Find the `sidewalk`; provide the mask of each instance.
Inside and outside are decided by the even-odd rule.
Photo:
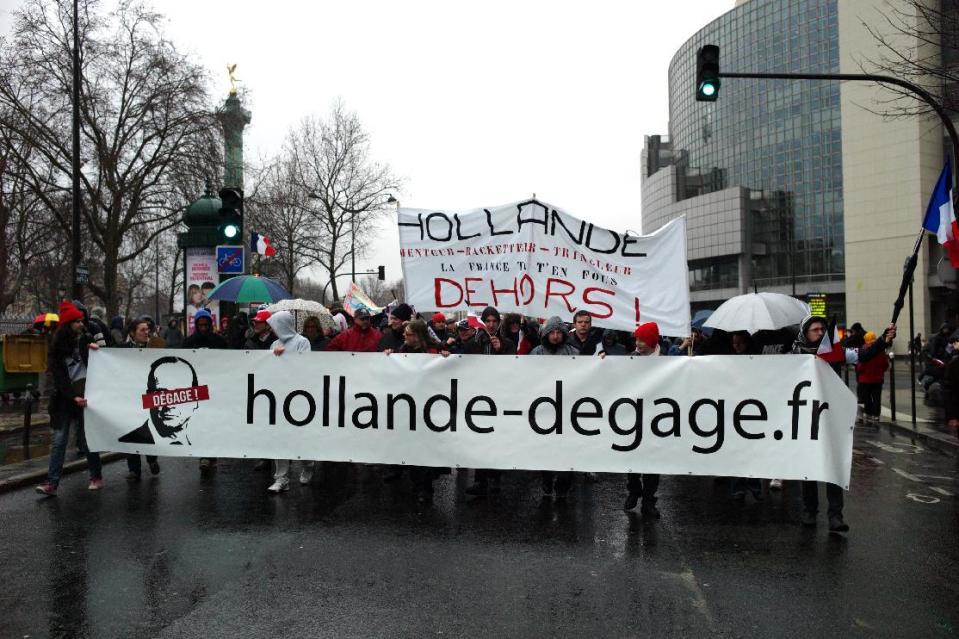
[[[959,452],[959,437],[955,432],[951,432],[945,427],[937,427],[939,422],[923,418],[917,417],[916,429],[914,431],[911,419],[911,414],[896,411],[896,422],[891,421],[892,415],[891,410],[885,406],[881,407],[881,424],[886,425],[895,430],[902,435],[916,438],[923,441],[931,447],[954,452]]]
[[[0,466],[0,494],[8,492],[23,487],[41,483],[46,478],[49,461],[49,456],[41,456],[33,459],[11,464]],[[66,458],[67,460],[63,468],[63,475],[87,470],[87,462],[85,457],[78,459],[76,448],[68,448]],[[101,459],[104,464],[125,458],[122,453],[109,452],[101,454]]]

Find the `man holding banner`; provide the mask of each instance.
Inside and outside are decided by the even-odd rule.
[[[810,354],[819,356],[832,364],[835,372],[839,374],[839,366],[844,363],[851,364],[866,362],[875,357],[884,355],[884,350],[891,346],[896,334],[896,328],[893,323],[887,328],[882,337],[871,344],[857,349],[843,349],[831,334],[825,318],[812,315],[803,320],[792,350],[793,354]],[[827,514],[830,532],[846,532],[850,529],[843,517],[844,497],[842,488],[834,483],[826,483],[826,493],[828,504]],[[814,481],[804,481],[802,485],[804,509],[800,520],[804,527],[816,527],[819,502],[819,492],[818,483]],[[823,347],[828,341],[833,344],[833,349],[828,353]],[[836,353],[835,360],[832,351]]]

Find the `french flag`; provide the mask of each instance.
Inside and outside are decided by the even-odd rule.
[[[835,317],[823,336],[816,353],[818,357],[831,364],[840,364],[845,363],[845,351],[838,339],[836,328],[836,321]]]
[[[959,226],[956,219],[952,197],[952,179],[950,162],[948,160],[940,175],[927,208],[922,227],[929,232],[935,233],[939,242],[947,253],[953,268],[959,268]]]
[[[272,247],[270,239],[255,232],[251,232],[251,240],[250,247],[251,251],[257,254],[271,257],[276,255],[276,250]]]

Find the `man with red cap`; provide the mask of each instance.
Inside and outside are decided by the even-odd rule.
[[[659,518],[660,514],[655,504],[657,500],[656,493],[660,480],[660,474],[646,474],[628,473],[627,478],[627,485],[628,495],[624,504],[624,510],[628,511],[634,509],[642,497],[642,503],[640,511],[644,517]],[[660,356],[660,336],[658,326],[654,321],[638,325],[633,334],[635,341],[635,350],[629,355],[634,356]]]
[[[267,321],[271,318],[271,312],[265,309],[260,309],[254,316],[251,321],[252,327],[252,334],[245,341],[245,349],[250,350],[269,350],[277,338]]]

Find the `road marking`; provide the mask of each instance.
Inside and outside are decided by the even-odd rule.
[[[907,493],[906,497],[910,499],[919,503],[926,504],[935,504],[941,501],[939,498],[931,496],[914,493]]]
[[[885,462],[875,457],[868,457],[868,459],[878,465],[885,465]]]
[[[880,441],[871,440],[865,443],[867,443],[888,452],[900,454],[918,454],[924,452],[924,449],[917,445],[905,443],[898,443],[894,445],[887,444]]]
[[[949,497],[953,497],[954,495],[950,492],[944,489],[937,487],[931,486],[930,489],[944,496]]]
[[[921,474],[917,474],[918,477],[925,479],[930,479],[942,481],[947,481],[952,482],[956,481],[956,477],[940,476]]]
[[[925,483],[920,478],[907,472],[897,468],[891,466],[891,470],[901,476],[914,482]]]

